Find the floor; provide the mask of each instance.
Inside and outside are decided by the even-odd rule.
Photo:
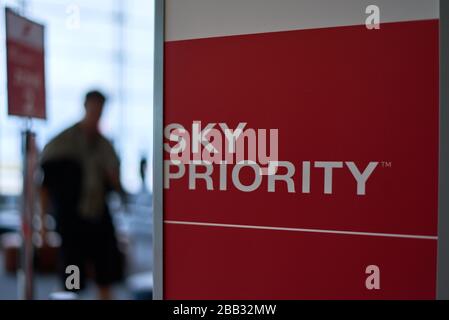
[[[128,241],[127,250],[128,268],[127,272],[129,276],[124,283],[114,288],[114,293],[115,299],[124,300],[128,300],[134,297],[132,288],[137,282],[131,280],[133,275],[146,274],[147,276],[137,278],[138,286],[152,286],[152,279],[151,275],[153,262],[152,245],[152,227],[151,208],[148,203],[140,204],[136,200],[134,205],[130,205],[127,209],[128,212],[115,212],[114,219],[118,232],[125,234]],[[19,295],[17,275],[6,273],[4,269],[4,256],[0,249],[0,300],[17,300]],[[35,297],[36,300],[47,300],[52,293],[60,291],[60,282],[56,275],[50,275],[36,274],[34,279]],[[96,295],[96,291],[94,285],[89,285],[87,289],[78,298],[88,300],[95,299]]]

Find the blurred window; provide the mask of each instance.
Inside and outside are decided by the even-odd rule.
[[[24,11],[26,16],[46,25],[47,122],[34,120],[33,128],[37,133],[40,148],[60,131],[79,120],[83,113],[82,105],[84,92],[92,88],[98,88],[108,93],[109,101],[102,125],[102,130],[113,142],[121,158],[122,164],[122,179],[126,189],[133,193],[140,190],[139,161],[144,156],[151,160],[152,149],[153,105],[153,82],[154,0],[24,0],[0,1],[2,9],[0,17],[0,62],[2,66],[0,72],[0,195],[18,195],[21,191],[21,151],[20,132],[23,127],[23,120],[7,116],[4,10],[5,5],[18,10],[24,2]],[[151,191],[151,176],[147,176],[148,187]]]

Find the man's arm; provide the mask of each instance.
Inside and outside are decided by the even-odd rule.
[[[45,244],[46,232],[46,220],[47,216],[46,216],[49,210],[50,202],[49,192],[46,186],[42,185],[41,185],[39,189],[40,201],[40,212],[41,226],[40,233],[44,244]]]
[[[119,194],[124,204],[126,201],[127,194],[121,182],[120,175],[120,160],[112,144],[107,140],[105,140],[104,148],[103,150],[105,157],[105,166],[107,178],[108,182],[113,189]]]
[[[107,175],[108,173],[108,178],[109,182],[113,189],[121,195],[126,194],[126,193],[121,183],[120,176],[120,172],[119,168],[116,168],[108,170]]]

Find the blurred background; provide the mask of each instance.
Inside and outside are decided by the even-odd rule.
[[[84,93],[93,88],[102,90],[109,98],[101,124],[101,130],[112,142],[121,160],[121,177],[124,187],[130,195],[127,206],[120,205],[117,199],[110,198],[113,218],[121,245],[127,257],[126,281],[114,288],[117,299],[130,299],[149,298],[152,286],[152,176],[153,82],[154,0],[78,0],[74,1],[58,0],[2,0],[0,4],[0,125],[0,299],[15,299],[19,297],[16,257],[21,242],[20,233],[20,198],[22,191],[22,152],[21,132],[24,128],[24,120],[7,115],[7,100],[4,7],[10,7],[28,18],[45,25],[47,121],[33,120],[32,127],[37,136],[37,144],[40,151],[52,137],[82,118]],[[48,299],[51,294],[60,290],[52,261],[57,253],[58,241],[56,236],[54,241],[55,253],[48,253],[48,259],[43,263],[36,263],[34,279],[36,299]],[[90,299],[96,298],[92,287],[83,293],[81,298]],[[141,175],[142,166],[145,178]]]

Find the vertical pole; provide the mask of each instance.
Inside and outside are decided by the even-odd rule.
[[[163,267],[164,263],[163,246],[163,166],[163,118],[164,104],[163,100],[164,82],[164,17],[165,13],[164,4],[164,0],[155,0],[155,49],[154,72],[154,149],[153,154],[154,158],[153,163],[153,193],[154,243],[154,300],[162,300],[164,296],[163,289]]]
[[[34,134],[30,131],[32,120],[28,117],[25,121],[25,128],[22,134],[23,174],[23,184],[21,209],[22,221],[22,242],[20,268],[18,277],[19,295],[19,299],[28,300],[32,300],[34,296],[33,269],[34,271],[34,250],[32,240],[33,229],[32,228],[32,219],[34,207],[33,172],[33,162],[31,158],[32,154],[30,152],[34,145]],[[24,16],[25,16],[28,4],[28,0],[19,0],[19,13]]]
[[[33,236],[33,225],[32,227],[35,200],[34,195],[34,173],[36,161],[35,136],[29,129],[29,124],[27,124],[27,129],[22,133],[23,149],[23,180],[22,203],[22,207],[21,211],[22,215],[22,238],[21,261],[21,268],[19,272],[19,298],[25,300],[32,300],[34,297],[34,290],[33,275],[34,265],[33,261],[34,257],[34,251],[32,238]]]
[[[445,0],[440,0],[440,138],[439,181],[439,195],[438,250],[437,298],[440,300],[449,300],[449,92],[448,88],[449,84],[449,1]]]

